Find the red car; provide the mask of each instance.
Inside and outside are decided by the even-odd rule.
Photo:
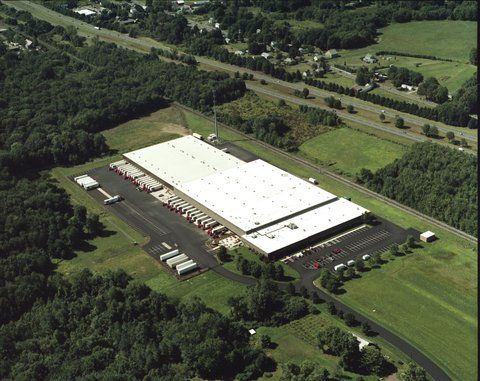
[[[338,254],[342,252],[343,251],[339,248],[336,248],[332,250],[333,255],[334,254]]]
[[[316,270],[319,266],[319,263],[315,261],[314,263],[313,261],[313,266]]]

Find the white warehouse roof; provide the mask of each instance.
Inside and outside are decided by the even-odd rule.
[[[329,203],[322,205],[311,210],[293,217],[285,219],[277,223],[248,234],[242,236],[243,239],[259,248],[266,253],[271,253],[293,244],[298,243],[315,235],[362,216],[367,210],[343,198],[339,198]]]
[[[336,196],[310,183],[284,171],[262,160],[256,160],[246,163],[192,136],[187,136],[164,143],[158,144],[125,154],[126,159],[173,186],[205,214],[218,218],[220,222],[241,236],[243,240],[267,254],[276,252],[284,248],[301,242],[311,237],[320,235],[350,221],[362,216],[367,210],[345,199]]]
[[[326,191],[284,171],[262,160],[256,160],[251,162],[186,183],[177,187],[180,191],[245,232],[260,228],[265,225],[306,210],[335,200],[336,196]]]
[[[187,136],[158,144],[124,154],[124,158],[140,166],[155,176],[176,187],[183,183],[198,179],[212,174],[218,171],[221,171],[238,166],[244,162],[231,155],[224,152],[192,136]]]

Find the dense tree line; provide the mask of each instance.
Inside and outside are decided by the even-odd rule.
[[[1,74],[0,79],[0,117],[2,161],[11,167],[20,168],[35,166],[39,167],[54,163],[58,164],[79,163],[106,150],[105,140],[98,132],[134,117],[157,109],[166,103],[165,98],[173,99],[201,111],[207,111],[213,106],[213,92],[215,88],[217,105],[244,95],[245,87],[243,80],[229,78],[227,74],[204,72],[192,67],[159,61],[156,55],[145,56],[118,48],[114,45],[97,42],[90,46],[81,48],[76,52],[82,63],[60,52],[26,52],[21,54],[5,53],[0,59]]]
[[[120,271],[99,276],[84,270],[71,280],[58,276],[52,277],[49,283],[50,300],[45,303],[37,304],[31,312],[25,314],[18,320],[0,327],[0,354],[0,378],[5,379],[122,379],[170,380],[191,379],[197,377],[204,379],[228,379],[236,375],[240,379],[252,379],[261,375],[269,361],[261,350],[252,348],[249,343],[249,334],[246,328],[219,313],[208,308],[198,299],[185,303],[175,302],[153,291],[145,285],[133,282],[126,273]]]
[[[454,60],[445,58],[441,58],[436,56],[414,53],[403,52],[391,51],[378,51],[377,50],[376,55],[385,55],[404,56],[409,57],[426,59],[433,60],[437,60],[450,62]]]
[[[73,251],[81,245],[84,238],[95,236],[102,228],[97,215],[89,215],[84,207],[80,206],[73,208],[66,193],[44,180],[30,180],[13,177],[2,163],[0,166],[3,179],[0,184],[0,198],[2,202],[0,213],[0,325],[16,318],[31,308],[37,300],[43,300],[49,296],[49,287],[48,280],[54,269],[51,259],[66,259],[71,258]]]
[[[253,322],[263,325],[270,325],[277,326],[302,317],[308,313],[308,306],[305,300],[301,297],[291,296],[280,290],[276,284],[265,278],[260,278],[257,285],[248,287],[243,296],[231,297],[228,301],[232,316],[235,320],[239,320],[252,323]]]
[[[367,170],[363,171],[360,179],[371,189],[386,196],[451,225],[472,235],[477,235],[477,167],[476,158],[453,149],[429,143],[414,144],[405,155],[373,173]]]
[[[420,106],[414,103],[396,100],[376,94],[365,92],[356,92],[350,88],[342,86],[332,82],[328,82],[311,78],[304,79],[306,84],[319,88],[351,96],[355,96],[363,100],[400,111],[415,115],[435,121],[443,122],[450,125],[473,128],[477,127],[470,115],[477,110],[477,89],[474,83],[476,75],[475,75],[463,85],[453,97],[452,102],[447,102],[434,108]]]
[[[419,85],[417,91],[418,95],[425,95],[426,99],[440,104],[445,103],[448,99],[448,90],[445,86],[441,86],[437,79],[433,77],[429,77]]]
[[[240,255],[236,259],[236,269],[244,275],[250,275],[256,278],[264,277],[273,280],[281,281],[285,280],[284,270],[281,264],[267,263],[267,264],[249,260]]]
[[[387,72],[389,78],[397,88],[403,84],[418,86],[423,80],[423,76],[421,73],[413,71],[403,67],[390,66]]]

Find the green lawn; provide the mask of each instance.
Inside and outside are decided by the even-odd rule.
[[[109,147],[123,153],[143,147],[147,144],[154,144],[159,143],[179,137],[189,132],[183,125],[184,123],[182,112],[172,105],[161,109],[149,115],[139,118],[131,120],[116,127],[105,131],[102,133],[105,137]]]
[[[263,264],[264,262],[261,261],[260,256],[254,253],[244,246],[242,246],[228,252],[231,257],[231,261],[224,263],[223,266],[227,269],[231,271],[240,274],[242,273],[236,269],[236,260],[239,255],[248,260]],[[282,262],[277,262],[284,268],[284,273],[287,278],[286,281],[295,281],[299,279],[299,275],[297,271]]]
[[[391,162],[395,159],[401,157],[405,150],[405,146],[378,138],[374,136],[349,128],[340,128],[322,134],[309,140],[300,146],[300,155],[315,161],[326,164],[340,170],[345,173],[353,176],[359,172],[363,167],[373,171],[382,167]]]
[[[473,21],[461,21],[442,20],[438,21],[417,21],[406,23],[394,23],[386,27],[379,30],[380,34],[379,41],[377,50],[391,50],[401,52],[431,55],[465,62],[469,61],[470,50],[476,46],[477,30],[477,23]]]
[[[163,271],[159,271],[157,275],[145,283],[154,290],[168,295],[175,298],[186,299],[194,297],[199,297],[209,306],[227,315],[229,308],[227,304],[228,297],[240,295],[244,291],[245,286],[239,283],[233,282],[224,278],[210,270],[204,273],[187,280],[179,281],[172,276]]]
[[[435,77],[453,93],[469,78],[475,73],[476,67],[468,63],[470,50],[476,45],[476,33],[477,23],[468,21],[420,21],[401,24],[392,24],[379,30],[380,34],[378,43],[364,48],[340,51],[340,57],[331,60],[332,63],[345,64],[358,67],[363,65],[361,59],[368,53],[374,53],[381,50],[420,54],[434,55],[438,57],[452,59],[460,62],[450,62],[430,60],[399,56],[391,61],[380,59],[378,66],[387,66],[391,64],[420,72],[426,77],[431,76]],[[417,68],[416,64],[420,64]]]
[[[477,306],[475,302],[477,294],[476,258],[472,262],[472,250],[465,249],[460,252],[456,243],[438,241],[431,244],[426,244],[403,257],[397,257],[377,269],[364,273],[361,278],[346,283],[344,287],[346,293],[337,297],[355,309],[376,320],[389,329],[404,337],[447,371],[456,380],[476,380],[477,372],[475,365],[478,351],[476,343],[477,331]]]

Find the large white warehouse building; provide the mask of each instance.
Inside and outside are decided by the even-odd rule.
[[[126,160],[140,167],[169,187],[179,196],[237,234],[248,246],[270,257],[275,257],[287,252],[307,246],[311,243],[359,223],[362,216],[367,210],[345,199],[336,196],[308,182],[290,174],[262,160],[256,160],[246,163],[192,136],[187,136],[164,143],[158,144],[125,154]]]

